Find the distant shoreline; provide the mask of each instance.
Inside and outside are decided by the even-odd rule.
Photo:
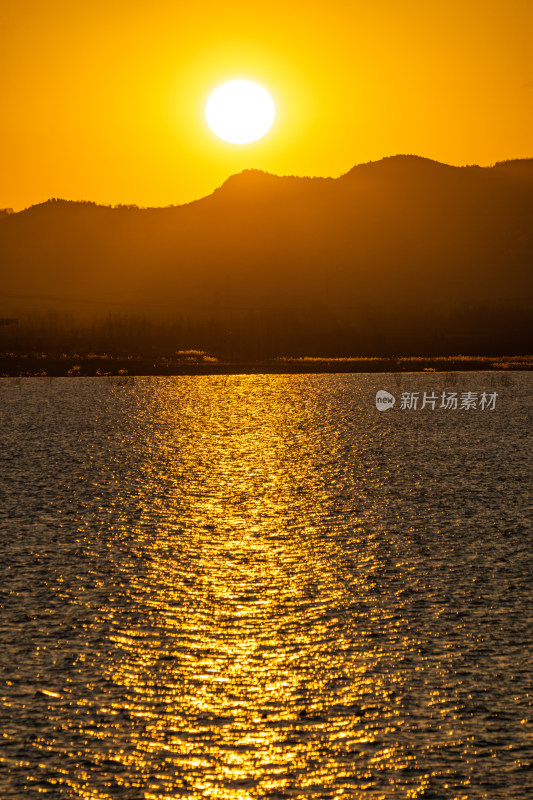
[[[95,356],[42,357],[9,355],[0,357],[0,377],[91,377],[114,376],[177,376],[218,375],[370,373],[484,371],[533,371],[533,356],[479,357],[458,356],[453,357],[349,358],[293,358],[256,361],[177,361],[161,358],[115,358]]]

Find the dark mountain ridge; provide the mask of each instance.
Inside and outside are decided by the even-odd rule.
[[[1,304],[5,317],[54,308],[81,317],[109,310],[147,315],[151,318],[176,318],[234,328],[256,319],[283,320],[284,329],[361,330],[379,323],[390,338],[396,330],[419,332],[431,321],[435,337],[437,318],[452,337],[458,310],[465,316],[468,308],[492,337],[511,334],[513,343],[529,335],[526,323],[531,306],[533,251],[533,158],[496,163],[493,167],[455,167],[415,156],[396,156],[356,166],[339,178],[282,177],[251,169],[230,177],[208,197],[180,206],[163,208],[111,207],[55,199],[0,218]]]

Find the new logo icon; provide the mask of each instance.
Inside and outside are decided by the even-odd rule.
[[[376,394],[376,408],[380,411],[384,411],[393,407],[395,403],[395,397],[390,393],[384,390],[379,390]]]

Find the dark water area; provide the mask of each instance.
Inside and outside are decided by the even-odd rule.
[[[0,382],[0,798],[166,799],[173,798],[316,798],[530,798],[533,794],[533,564],[531,470],[531,373],[466,373],[5,379]],[[396,396],[394,408],[378,412],[374,397],[381,388]],[[417,392],[417,409],[401,407]]]

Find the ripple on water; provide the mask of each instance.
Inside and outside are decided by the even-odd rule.
[[[0,690],[3,700],[0,797],[164,798],[527,798],[532,791],[531,634],[533,630],[530,465],[526,442],[531,376],[513,374],[501,385],[498,407],[492,412],[375,411],[375,390],[444,390],[444,375],[429,375],[225,376],[191,378],[4,380],[0,386],[3,467],[0,512]],[[481,391],[498,379],[493,373],[455,375],[459,388]]]

